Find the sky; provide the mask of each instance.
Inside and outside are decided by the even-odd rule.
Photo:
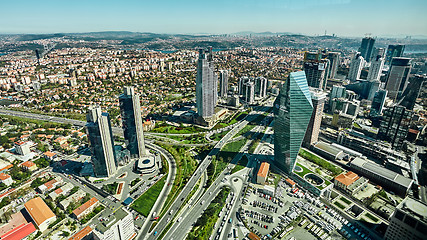
[[[311,35],[335,34],[338,36],[359,37],[369,33],[373,36],[406,36],[427,35],[427,0],[217,0],[213,1],[197,0],[56,0],[0,0],[0,33],[61,33],[111,31],[121,31],[195,34],[200,33],[223,34],[245,31],[262,32],[287,32]]]

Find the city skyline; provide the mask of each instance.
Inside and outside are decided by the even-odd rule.
[[[212,3],[200,3],[190,0],[183,2],[166,1],[161,4],[155,2],[143,3],[129,0],[119,4],[107,1],[93,1],[89,3],[77,1],[70,3],[62,3],[46,1],[42,4],[38,2],[26,1],[17,3],[11,2],[3,3],[4,9],[11,9],[0,16],[0,21],[7,23],[0,27],[0,33],[6,34],[27,33],[55,33],[117,31],[124,31],[181,34],[230,34],[244,31],[253,32],[286,32],[309,35],[322,35],[327,34],[348,37],[362,36],[369,33],[375,36],[391,36],[422,35],[427,36],[427,31],[422,24],[427,21],[427,17],[423,12],[427,7],[427,2],[416,0],[408,2],[396,1],[358,1],[342,0],[320,1],[309,0],[305,1],[276,1],[267,3],[260,1],[223,1]],[[378,24],[369,24],[373,22]]]

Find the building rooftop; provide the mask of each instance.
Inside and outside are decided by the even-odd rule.
[[[264,177],[264,179],[267,175],[269,170],[270,164],[266,162],[262,162],[260,166],[259,170],[257,174],[257,176]]]
[[[48,151],[44,153],[45,156],[52,157],[56,155],[57,154],[49,151]]]
[[[11,177],[9,174],[4,173],[0,173],[0,180],[4,181],[5,180]]]
[[[73,213],[76,216],[78,216],[87,209],[98,202],[98,200],[94,197],[92,197],[92,198],[83,204],[79,207],[74,210]]]
[[[71,240],[80,240],[82,239],[91,233],[92,233],[93,229],[89,226],[87,226],[81,230],[75,234],[75,235],[68,239]]]
[[[43,198],[37,197],[26,202],[24,205],[25,208],[29,214],[38,226],[40,225],[47,220],[53,217],[57,217],[55,215],[42,199]]]
[[[120,220],[124,218],[128,215],[131,214],[122,208],[120,208],[111,216],[105,213],[100,217],[104,219],[104,220],[96,225],[96,230],[103,234],[108,230],[111,228],[109,227],[116,223]]]
[[[399,209],[409,214],[413,217],[427,224],[427,204],[424,203],[418,200],[408,196],[397,206],[397,209]]]
[[[0,237],[1,240],[19,240],[23,239],[29,235],[37,230],[33,224],[33,223],[29,222],[31,223],[24,223],[20,225],[8,232],[1,236]]]
[[[336,177],[335,178],[336,181],[340,182],[345,185],[348,186],[350,185],[359,179],[359,176],[356,174],[350,171],[344,174],[341,174]]]
[[[27,162],[23,162],[21,165],[25,167],[30,168],[34,166],[35,165],[36,165],[34,162],[30,161],[25,161]]]
[[[367,170],[380,176],[396,183],[407,188],[412,184],[413,180],[405,177],[391,170],[385,168],[380,165],[374,163],[364,159],[356,157],[351,163],[351,164]]]

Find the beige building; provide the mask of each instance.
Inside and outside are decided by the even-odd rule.
[[[48,229],[48,226],[56,220],[56,216],[46,204],[40,197],[36,197],[36,198],[30,200],[25,203],[24,206],[26,210],[31,217],[34,222],[40,230],[42,232],[43,232]]]

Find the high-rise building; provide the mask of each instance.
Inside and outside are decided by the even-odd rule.
[[[213,117],[215,113],[215,107],[217,103],[217,84],[218,82],[214,67],[212,56],[212,48],[210,47],[207,49],[199,49],[199,56],[197,68],[196,87],[196,100],[197,114],[205,120],[209,119]]]
[[[382,113],[384,105],[387,95],[387,90],[380,90],[376,92],[372,101],[370,112],[370,116],[374,117],[382,115]]]
[[[311,100],[312,98],[313,111],[311,115],[310,121],[307,128],[303,142],[304,146],[308,147],[317,142],[318,140],[319,132],[322,119],[323,110],[326,97],[327,94],[321,90],[320,89],[310,88]]]
[[[382,55],[378,55],[372,59],[368,74],[367,79],[369,81],[379,80],[380,79],[384,64],[384,59],[380,56]]]
[[[253,81],[249,81],[243,84],[244,92],[243,90],[244,94],[243,96],[244,98],[244,102],[245,100],[246,104],[253,104],[255,101],[255,83]]]
[[[348,79],[352,81],[356,81],[356,80],[360,79],[360,77],[361,71],[364,65],[365,61],[363,57],[360,53],[356,53],[354,57],[351,62],[349,71],[348,75]]]
[[[368,81],[369,92],[367,98],[368,100],[372,101],[375,95],[375,94],[380,88],[381,83],[380,80],[373,80],[369,82]]]
[[[256,78],[255,79],[255,94],[256,96],[261,98],[265,98],[267,94],[267,90],[268,80],[266,78],[262,77],[258,77]]]
[[[130,240],[135,238],[137,234],[135,231],[134,219],[131,213],[123,208],[119,208],[118,210],[113,213],[107,218],[104,219],[104,221],[99,221],[94,232],[96,239],[103,240]]]
[[[331,106],[332,104],[333,99],[338,98],[345,98],[346,96],[346,87],[338,85],[333,85],[332,89],[330,93],[329,99],[330,103]]]
[[[393,58],[391,64],[386,83],[385,89],[388,90],[388,97],[394,101],[400,99],[402,94],[405,90],[407,86],[408,82],[409,75],[411,70],[411,58],[405,58],[399,57],[397,58]]]
[[[327,80],[327,74],[326,74],[329,70],[330,63],[329,59],[325,58],[323,58],[323,53],[306,52],[304,58],[304,62],[303,66],[308,84],[308,86],[316,88],[324,89],[326,88]]]
[[[86,127],[88,135],[89,145],[92,155],[92,161],[94,173],[96,177],[108,177],[116,173],[118,163],[117,163],[115,151],[114,147],[114,143],[112,131],[109,114],[106,112],[102,112],[100,107],[90,106],[87,116],[87,122]]]
[[[228,77],[229,75],[227,70],[220,70],[219,81],[219,96],[223,98],[227,97],[228,87]]]
[[[392,61],[393,58],[398,57],[402,57],[404,52],[405,46],[406,45],[389,45],[387,49],[385,63],[386,65],[390,65]]]
[[[398,104],[405,107],[410,110],[413,110],[417,98],[418,98],[420,91],[423,87],[427,81],[427,76],[425,75],[415,75],[409,79],[409,82],[408,86],[401,96],[398,100]]]
[[[279,94],[274,103],[274,113],[275,117],[274,128],[274,158],[277,165],[284,171],[289,174],[291,174],[295,165],[297,156],[307,129],[313,110],[311,95],[308,86],[306,77],[304,71],[290,73],[288,79],[281,89]]]
[[[119,96],[119,101],[124,133],[124,137],[126,144],[127,148],[130,152],[131,158],[140,158],[145,155],[146,155],[146,151],[144,142],[143,123],[141,113],[140,99],[139,94],[135,93],[134,88],[128,86],[124,88],[124,93]]]
[[[375,39],[371,37],[366,37],[362,39],[361,46],[359,49],[359,53],[360,52],[362,57],[368,62],[370,62],[371,57],[373,53],[375,41]]]
[[[377,138],[390,142],[395,149],[399,150],[402,148],[403,142],[406,138],[410,125],[411,120],[413,113],[411,110],[409,110],[402,106],[395,105],[395,106],[383,110],[383,117],[380,123],[380,127],[378,133]]]
[[[330,62],[330,66],[329,71],[327,75],[327,78],[330,79],[334,79],[336,75],[338,69],[339,63],[340,53],[338,52],[328,52],[327,54],[327,58],[328,58]]]
[[[394,212],[390,219],[390,223],[386,231],[384,239],[387,240],[421,240],[426,238],[427,232],[427,205],[424,203],[418,200],[408,196],[396,207]]]

